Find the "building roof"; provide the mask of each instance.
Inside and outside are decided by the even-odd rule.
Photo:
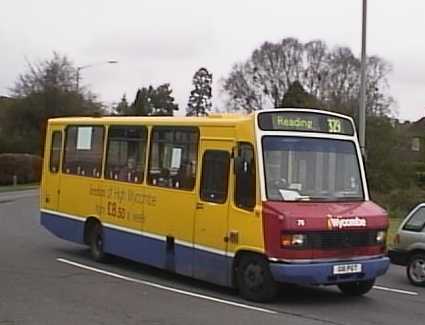
[[[408,132],[409,134],[417,136],[424,136],[425,138],[425,117],[423,117],[417,121],[412,123],[409,127]]]

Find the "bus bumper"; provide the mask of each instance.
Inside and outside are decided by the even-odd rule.
[[[354,281],[371,280],[383,274],[388,270],[390,262],[389,257],[382,257],[374,259],[336,262],[301,264],[294,264],[270,262],[270,269],[275,280],[279,282],[311,285],[327,285]],[[334,274],[334,266],[348,265],[346,264],[361,264],[361,271],[356,273]]]

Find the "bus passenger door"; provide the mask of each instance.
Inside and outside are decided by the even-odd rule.
[[[202,159],[201,176],[197,199],[195,218],[194,251],[194,277],[223,285],[227,285],[228,273],[229,272],[227,252],[228,211],[229,199],[228,191],[231,162],[231,157],[233,142],[228,140],[201,140],[201,155]]]
[[[47,136],[49,137],[49,141],[47,141],[46,146],[45,152],[49,154],[44,156],[50,159],[45,159],[44,164],[43,186],[44,188],[42,195],[43,195],[42,202],[43,208],[50,210],[57,210],[59,206],[60,188],[60,161],[62,149],[62,144],[63,140],[62,130],[58,129],[52,128]]]

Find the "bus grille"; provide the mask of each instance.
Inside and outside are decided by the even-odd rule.
[[[328,232],[313,232],[308,234],[308,242],[310,247],[314,249],[329,249],[350,248],[370,246],[377,245],[376,241],[376,237],[377,231],[360,231],[332,232],[326,231]]]

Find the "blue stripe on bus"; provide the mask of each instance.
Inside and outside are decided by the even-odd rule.
[[[41,224],[52,233],[58,237],[67,240],[79,243],[84,244],[84,240],[83,236],[84,232],[84,222],[74,219],[69,218],[54,214],[42,212],[41,215]]]
[[[231,286],[232,281],[232,277],[230,274],[230,270],[232,270],[233,258],[213,253],[198,249],[194,249],[194,257],[193,270],[195,278],[216,283],[222,285],[227,286]]]
[[[163,269],[166,269],[181,274],[225,286],[231,286],[231,269],[233,261],[232,257],[226,256],[176,243],[173,250],[167,251],[167,245],[165,240],[153,238],[140,234],[136,234],[104,226],[104,251],[110,254],[122,257]],[[67,240],[79,243],[84,245],[84,221],[79,220],[51,213],[41,212],[41,224],[52,233],[58,237]]]

